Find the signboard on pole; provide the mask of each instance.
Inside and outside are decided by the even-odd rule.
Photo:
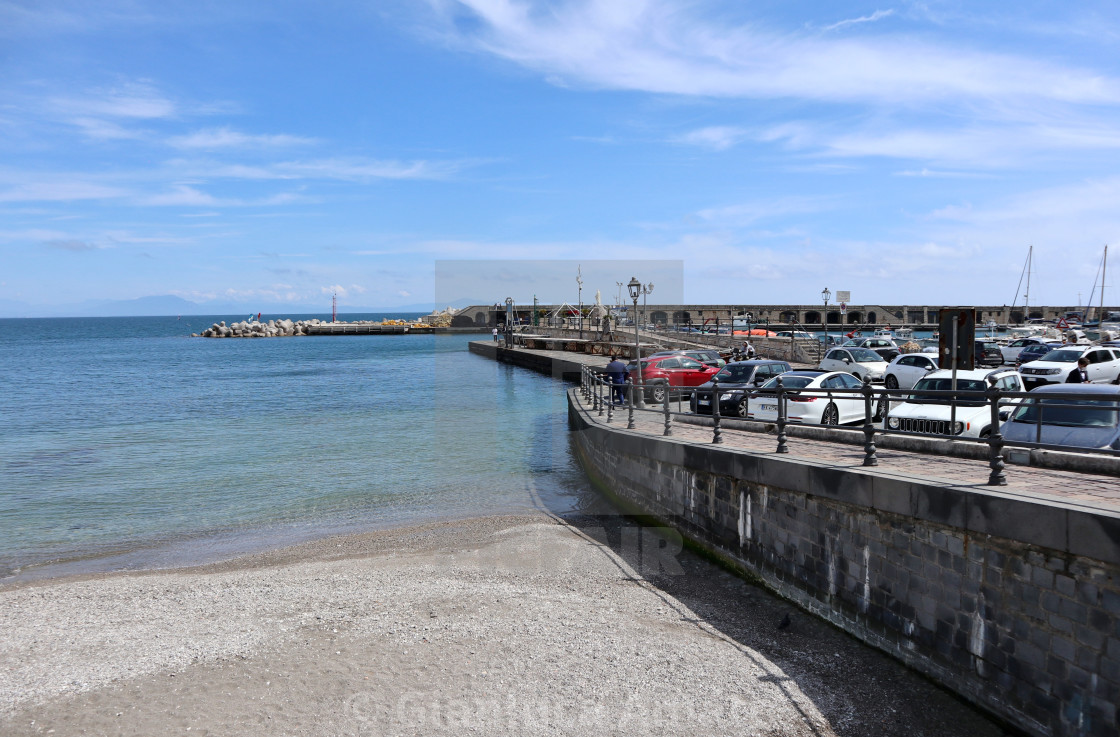
[[[836,300],[841,303],[847,303],[851,301],[850,295],[850,291],[837,291],[836,296]]]
[[[845,302],[841,302],[840,307],[840,314],[845,316],[846,312],[846,304]]]
[[[975,348],[976,308],[944,308],[939,311],[939,365],[941,369],[970,370],[974,369]]]

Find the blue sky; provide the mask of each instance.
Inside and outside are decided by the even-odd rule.
[[[823,288],[850,290],[855,303],[1005,304],[1014,298],[1028,245],[1036,247],[1031,304],[1074,304],[1089,297],[1104,245],[1120,243],[1120,9],[1116,2],[895,2],[891,3],[442,0],[404,2],[0,1],[0,307],[174,295],[198,303],[277,309],[340,304],[379,306],[432,302],[436,261],[462,259],[683,261],[683,299],[690,302],[816,303]],[[550,301],[576,299],[575,273],[539,296]],[[498,300],[508,294],[476,294],[488,284],[465,281],[462,296]],[[610,276],[584,290],[615,290]]]

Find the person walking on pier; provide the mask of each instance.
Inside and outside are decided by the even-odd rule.
[[[493,340],[495,343],[498,342],[498,332],[499,332],[497,327],[494,327],[492,331]]]
[[[605,372],[609,378],[613,386],[612,392],[615,404],[623,404],[625,401],[625,381],[626,365],[615,355],[611,355],[611,360],[606,367]]]

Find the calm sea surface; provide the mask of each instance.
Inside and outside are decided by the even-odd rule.
[[[220,319],[234,321],[244,316],[196,317],[0,319],[0,578],[194,563],[327,535],[444,518],[547,508],[563,514],[587,500],[590,487],[569,453],[563,387],[557,380],[476,357],[467,351],[467,341],[487,338],[480,334],[437,336],[354,336],[216,340],[188,337]]]

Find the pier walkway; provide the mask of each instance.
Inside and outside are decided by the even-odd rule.
[[[1120,514],[1120,480],[1117,476],[1007,464],[1006,471],[1008,486],[992,488],[986,484],[989,471],[988,461],[884,448],[877,449],[878,467],[863,467],[864,453],[861,445],[791,436],[788,441],[789,454],[778,454],[776,433],[734,428],[746,422],[725,419],[721,424],[722,448],[772,456],[783,460],[804,461],[829,467],[910,479],[924,483],[1040,501],[1058,501],[1090,511],[1107,511]],[[712,421],[709,417],[683,418],[674,414],[671,419],[671,436],[665,438],[676,442],[711,445],[713,437]],[[657,409],[635,410],[635,429],[627,431],[644,435],[665,437],[665,416],[659,405]],[[607,412],[597,413],[577,390],[574,399],[594,422],[607,424]],[[627,428],[628,406],[614,406],[610,426],[615,430]],[[857,428],[847,432],[863,435]]]

